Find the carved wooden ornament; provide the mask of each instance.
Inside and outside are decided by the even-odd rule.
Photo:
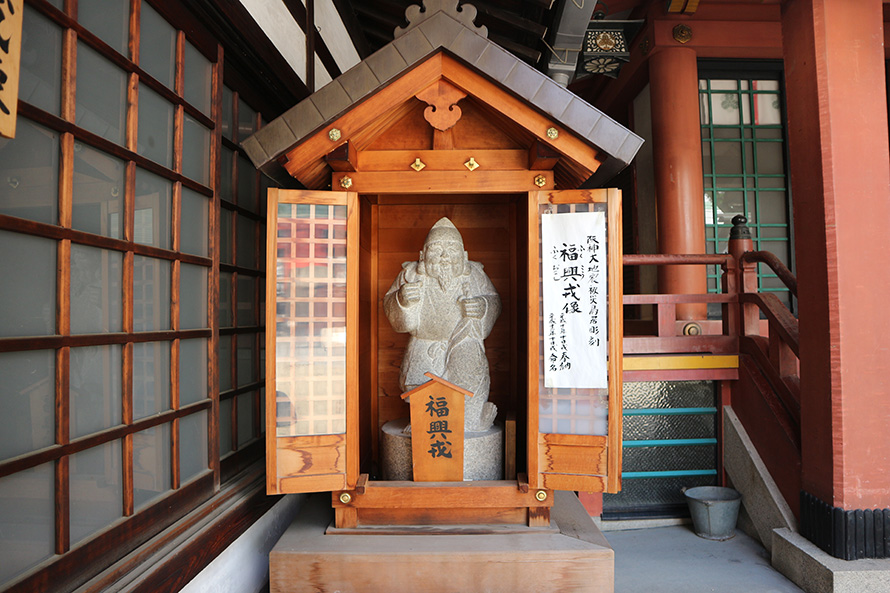
[[[417,99],[427,103],[428,107],[424,111],[424,117],[436,130],[446,131],[455,125],[462,115],[461,109],[457,105],[467,94],[443,80],[439,80],[415,95]]]

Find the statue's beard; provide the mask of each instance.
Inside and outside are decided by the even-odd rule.
[[[432,264],[425,262],[425,274],[437,280],[441,290],[446,292],[452,288],[457,280],[458,275],[455,269],[456,265],[444,265]]]

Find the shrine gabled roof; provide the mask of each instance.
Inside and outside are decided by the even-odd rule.
[[[242,142],[242,147],[255,165],[271,177],[287,185],[293,181],[281,164],[281,157],[329,123],[433,54],[444,50],[524,100],[532,107],[550,116],[558,123],[603,153],[602,163],[585,186],[601,185],[630,163],[643,143],[641,138],[547,76],[487,39],[485,27],[473,27],[475,9],[467,3],[457,10],[457,0],[425,0],[426,12],[421,13],[416,5],[408,9],[409,27],[397,31],[394,40],[298,104]]]

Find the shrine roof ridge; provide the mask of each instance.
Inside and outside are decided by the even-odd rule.
[[[391,42],[296,105],[243,141],[241,145],[255,166],[277,181],[290,185],[294,182],[278,161],[281,156],[333,120],[423,60],[439,51],[446,51],[529,103],[533,107],[553,117],[554,121],[604,152],[607,157],[584,187],[593,187],[602,184],[629,164],[642,145],[643,139],[544,74],[445,12],[440,8],[438,12],[425,15],[422,21],[413,23]]]

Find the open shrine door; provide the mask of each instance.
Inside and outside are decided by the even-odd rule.
[[[529,260],[528,265],[528,479],[533,488],[598,492],[618,492],[621,484],[622,408],[622,337],[623,333],[621,192],[615,189],[530,192],[528,207]]]
[[[341,490],[355,487],[358,477],[358,303],[359,249],[358,198],[356,193],[270,189],[268,199],[266,306],[266,393],[267,411],[266,425],[267,493],[272,494]]]

